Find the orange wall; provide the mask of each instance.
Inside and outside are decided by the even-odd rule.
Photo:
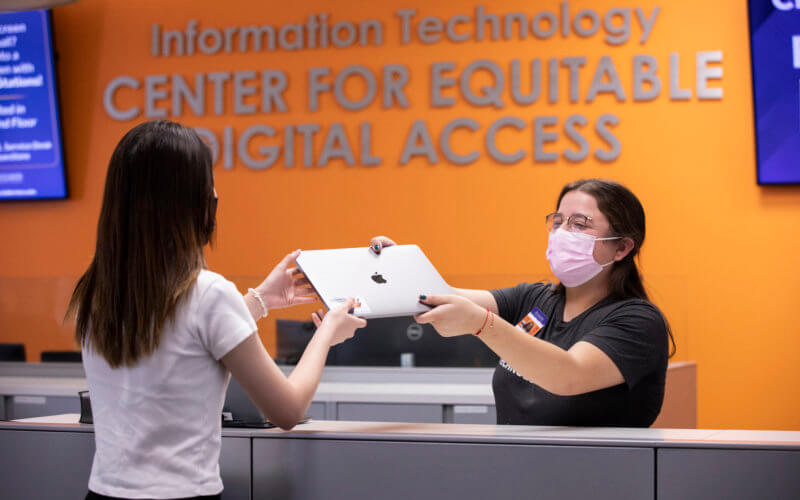
[[[180,73],[192,82],[196,72],[281,69],[289,74],[288,113],[244,116],[184,113],[181,122],[220,132],[229,125],[239,134],[251,124],[265,123],[279,130],[286,124],[319,123],[324,132],[332,122],[343,122],[357,153],[359,122],[373,123],[373,150],[384,157],[379,167],[346,167],[340,159],[323,168],[285,168],[281,162],[264,171],[252,171],[238,161],[230,171],[217,166],[215,183],[220,196],[218,244],[208,255],[209,267],[233,279],[243,289],[256,283],[289,250],[366,245],[371,235],[385,233],[399,241],[419,244],[453,286],[496,287],[549,277],[543,216],[552,211],[560,186],[579,177],[601,176],[623,181],[641,198],[648,216],[648,234],[641,262],[648,289],[669,318],[679,347],[675,359],[698,361],[699,426],[718,428],[800,429],[800,350],[796,346],[800,242],[792,230],[800,214],[800,191],[796,188],[768,188],[756,186],[746,1],[570,1],[571,12],[590,7],[602,13],[611,7],[662,7],[649,40],[641,46],[635,20],[632,39],[617,48],[605,44],[601,33],[589,39],[556,36],[546,41],[526,40],[400,45],[396,10],[416,5],[419,15],[473,15],[476,3],[458,0],[444,3],[309,1],[299,7],[231,0],[219,12],[219,2],[181,0],[172,2],[83,0],[54,11],[70,200],[0,205],[0,341],[27,343],[29,360],[37,360],[41,349],[72,348],[71,329],[60,323],[72,285],[91,259],[107,159],[122,134],[145,117],[121,122],[109,118],[101,103],[105,87],[114,77]],[[584,55],[589,60],[580,77],[583,98],[599,57],[611,55],[629,99],[619,104],[611,95],[601,95],[592,103],[569,103],[563,68],[560,99],[553,105],[541,99],[529,107],[478,108],[460,101],[454,108],[429,107],[428,66],[435,61],[454,61],[460,69],[474,59],[490,59],[504,66],[511,60]],[[328,12],[332,21],[378,19],[384,21],[384,46],[152,58],[150,54],[150,26],[156,21],[166,29],[185,29],[188,19],[198,19],[201,28],[303,22],[310,13]],[[505,129],[498,137],[503,150],[526,149],[526,159],[512,166],[498,165],[486,155],[482,132],[496,117],[511,115],[530,122],[534,116],[557,115],[561,122],[572,113],[583,113],[591,120],[586,135],[593,149],[605,146],[591,130],[596,116],[611,112],[621,119],[613,132],[623,145],[620,159],[606,165],[591,158],[581,162],[532,163],[530,125],[523,133]],[[348,64],[362,64],[376,71],[388,63],[406,64],[412,75],[408,88],[410,109],[381,109],[379,100],[359,113],[340,110],[328,94],[322,98],[320,112],[307,111],[305,72],[316,65],[339,70]],[[425,118],[438,145],[438,132],[447,121],[461,116],[475,118],[484,128],[479,132],[457,131],[452,145],[459,153],[477,148],[481,159],[465,167],[416,159],[401,167],[397,160],[411,122]],[[721,101],[670,101],[667,76],[670,52],[680,54],[681,86],[693,88],[697,51],[723,50],[723,79],[711,85],[725,89]],[[662,81],[662,93],[654,102],[631,102],[631,59],[635,53],[656,56]],[[558,11],[559,2],[492,1],[489,13]],[[272,349],[274,317],[306,318],[312,308],[275,312],[260,325],[267,347]],[[143,105],[141,94],[125,89],[117,95],[118,106]],[[562,135],[549,150],[560,151],[572,144]],[[357,96],[360,87],[354,84],[347,92]],[[476,76],[475,87],[486,82],[484,76]],[[258,139],[250,150],[268,142]]]

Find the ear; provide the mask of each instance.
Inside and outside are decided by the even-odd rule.
[[[633,240],[629,237],[624,237],[618,241],[617,249],[614,258],[616,262],[623,260],[633,249],[635,245]]]

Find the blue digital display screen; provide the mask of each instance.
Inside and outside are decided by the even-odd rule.
[[[757,176],[759,184],[800,184],[800,1],[790,0],[749,0],[749,14],[756,139]]]
[[[50,12],[44,10],[0,14],[0,200],[60,199],[67,196],[60,124],[58,96],[56,84]]]

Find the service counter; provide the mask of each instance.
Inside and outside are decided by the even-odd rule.
[[[359,499],[363,498],[460,500],[495,498],[579,499],[709,499],[796,498],[800,487],[800,431],[761,431],[544,427],[382,422],[311,421],[291,431],[224,429],[220,462],[226,499]],[[80,498],[85,493],[94,447],[92,426],[76,423],[79,415],[73,414],[0,423],[0,479],[3,485],[3,498],[23,499]]]

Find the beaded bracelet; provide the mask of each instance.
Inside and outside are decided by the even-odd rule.
[[[477,337],[482,332],[488,320],[491,313],[489,309],[488,308],[486,309],[487,313],[486,316],[482,325],[475,334]]]
[[[254,289],[249,287],[248,292],[252,292],[253,294],[260,304],[263,310],[263,315],[260,317],[262,318],[266,317],[268,314],[268,310],[262,298],[258,292]]]

